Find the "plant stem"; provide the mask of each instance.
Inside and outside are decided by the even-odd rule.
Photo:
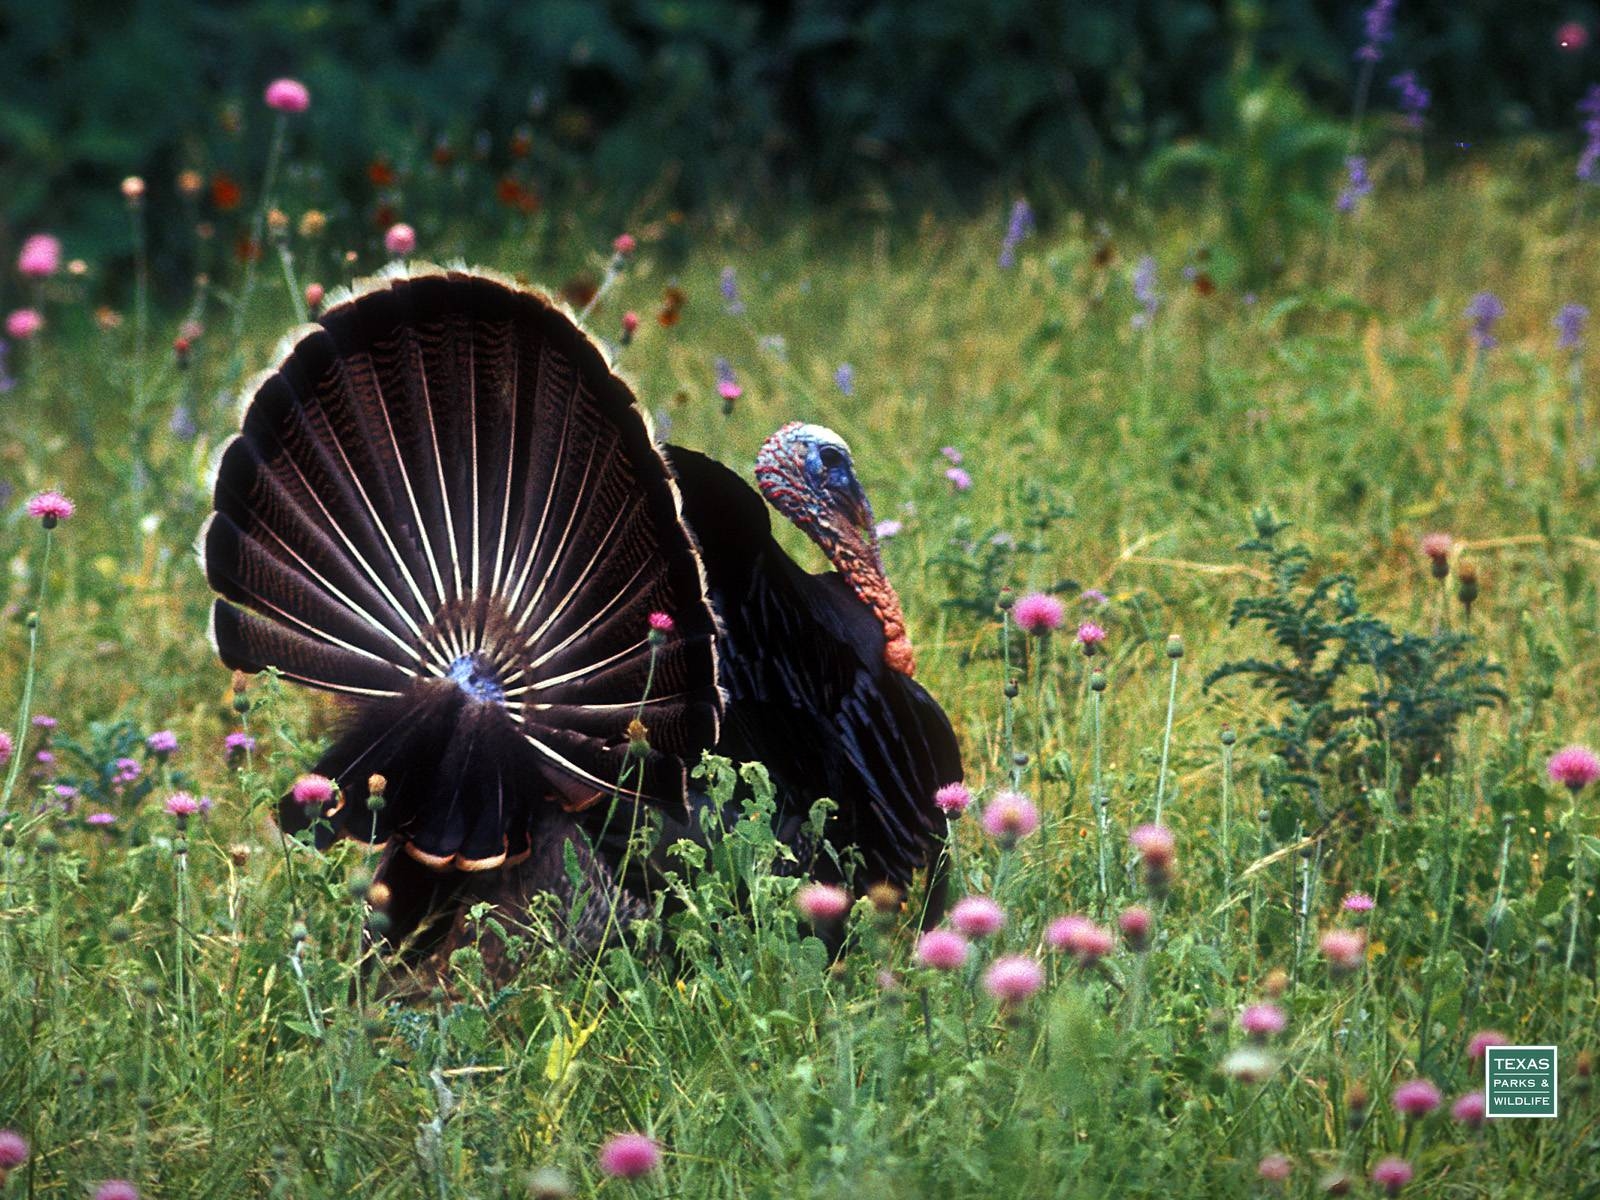
[[[1163,805],[1167,783],[1172,733],[1174,720],[1180,658],[1172,655],[1167,707],[1153,823],[1161,825]]]
[[[45,547],[40,569],[39,586],[34,610],[28,619],[29,635],[29,648],[23,683],[23,689],[12,757],[3,791],[0,795],[0,811],[8,811],[23,762],[23,749],[28,728],[36,674],[36,659],[42,611],[52,542],[52,531],[46,528],[45,533]]]

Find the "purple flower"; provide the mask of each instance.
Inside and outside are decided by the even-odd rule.
[[[1160,297],[1156,289],[1157,281],[1157,263],[1152,256],[1146,255],[1137,262],[1132,278],[1132,289],[1135,300],[1143,310],[1134,314],[1130,322],[1134,328],[1141,329],[1150,326],[1160,305]]]
[[[727,314],[736,316],[741,315],[745,312],[745,306],[741,298],[734,268],[730,266],[723,268],[720,277],[719,288],[725,303]]]
[[[1400,1084],[1392,1093],[1392,1102],[1396,1110],[1408,1117],[1420,1117],[1428,1114],[1438,1107],[1442,1098],[1439,1089],[1426,1079],[1415,1079]]]
[[[1505,305],[1492,291],[1481,291],[1474,296],[1464,312],[1464,316],[1473,322],[1472,336],[1480,349],[1486,351],[1495,347],[1499,343],[1493,334],[1494,325],[1505,315]]]
[[[1351,156],[1346,159],[1347,181],[1336,201],[1336,209],[1342,213],[1350,213],[1355,209],[1360,199],[1370,193],[1372,189],[1367,169],[1367,159],[1362,156]]]
[[[877,522],[874,528],[875,535],[880,541],[897,536],[902,532],[904,527],[903,522],[897,519],[890,518]]]
[[[1363,13],[1364,42],[1354,56],[1360,61],[1374,64],[1382,59],[1382,45],[1392,39],[1394,11],[1398,0],[1375,0]]]
[[[1013,269],[1016,264],[1016,249],[1023,239],[1033,230],[1035,223],[1033,211],[1025,199],[1018,199],[1012,207],[1006,232],[999,255],[998,264],[1001,269]]]
[[[1574,744],[1557,751],[1548,761],[1547,772],[1551,781],[1562,785],[1576,792],[1600,779],[1600,757],[1587,747]]]
[[[960,450],[953,446],[946,446],[941,448],[940,453],[952,466],[961,466],[964,460],[964,456]]]
[[[1405,114],[1405,123],[1410,128],[1420,130],[1423,126],[1423,115],[1431,104],[1431,92],[1421,85],[1414,70],[1408,70],[1392,77],[1388,85],[1396,91],[1398,108]]]
[[[178,746],[178,740],[176,734],[171,731],[159,731],[148,736],[146,740],[147,749],[153,754],[160,756],[165,756],[174,752]]]
[[[733,404],[744,392],[729,361],[724,357],[718,357],[714,364],[717,381],[717,391],[723,402],[723,413],[731,413]]]
[[[953,466],[947,469],[944,473],[945,478],[949,481],[955,491],[962,492],[970,490],[972,486],[972,480],[968,472],[962,468]]]
[[[112,786],[125,786],[138,780],[142,772],[141,764],[135,759],[124,757],[115,760],[112,765],[113,769],[111,780]]]
[[[834,383],[844,396],[854,396],[854,370],[852,365],[847,362],[839,365],[834,374]]]
[[[1581,125],[1587,139],[1578,161],[1576,172],[1578,180],[1589,183],[1600,183],[1600,84],[1591,84],[1583,100],[1576,106],[1584,118]]]
[[[1080,601],[1098,606],[1105,606],[1109,601],[1109,596],[1098,588],[1089,588],[1080,593]]]
[[[1589,309],[1582,304],[1570,303],[1562,307],[1553,322],[1554,327],[1559,331],[1558,348],[1564,350],[1576,350],[1580,343],[1589,314]]]
[[[108,812],[96,812],[88,815],[85,819],[86,823],[91,826],[102,827],[110,826],[116,822],[115,814]]]

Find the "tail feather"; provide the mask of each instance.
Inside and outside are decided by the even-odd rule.
[[[615,792],[630,762],[639,766],[625,788],[655,802],[684,803],[687,759],[715,743],[720,712],[713,621],[696,549],[681,518],[674,482],[628,389],[609,369],[599,351],[549,299],[484,276],[452,271],[391,280],[332,308],[255,393],[239,434],[219,462],[214,516],[203,538],[207,576],[217,593],[213,635],[224,663],[246,671],[275,667],[291,678],[356,699],[344,733],[317,766],[340,783],[340,797],[324,814],[303,814],[286,801],[283,816],[291,828],[323,815],[318,836],[398,837],[418,861],[478,869],[529,854],[542,811],[582,809]],[[671,614],[678,634],[654,648],[645,634],[654,611]],[[648,729],[649,753],[631,758],[629,725],[637,715]],[[386,778],[385,805],[367,808],[367,779]]]

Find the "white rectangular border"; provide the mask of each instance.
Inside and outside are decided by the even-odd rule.
[[[1554,1119],[1559,1115],[1559,1047],[1554,1045],[1499,1045],[1486,1049],[1484,1056],[1484,1091],[1486,1119]],[[1551,1055],[1553,1078],[1553,1111],[1548,1114],[1539,1113],[1517,1114],[1492,1114],[1490,1100],[1489,1069],[1491,1050],[1508,1051],[1549,1051]]]

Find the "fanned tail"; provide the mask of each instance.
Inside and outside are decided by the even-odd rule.
[[[533,854],[543,828],[612,796],[628,770],[625,793],[670,806],[685,802],[685,762],[716,743],[720,713],[713,621],[697,552],[684,524],[674,483],[634,398],[594,345],[549,298],[478,273],[430,272],[386,279],[327,311],[255,390],[239,433],[221,457],[203,548],[206,576],[217,593],[211,632],[224,664],[248,672],[274,667],[286,677],[349,699],[349,722],[315,769],[337,781],[339,793],[324,809],[305,812],[286,798],[283,822],[298,829],[320,816],[318,837],[398,838],[408,855],[428,866],[482,870]],[[658,610],[673,618],[675,634],[653,649],[647,619]],[[648,754],[630,758],[629,726],[637,715],[647,730]],[[368,806],[368,780],[376,774],[387,782],[382,807]]]

